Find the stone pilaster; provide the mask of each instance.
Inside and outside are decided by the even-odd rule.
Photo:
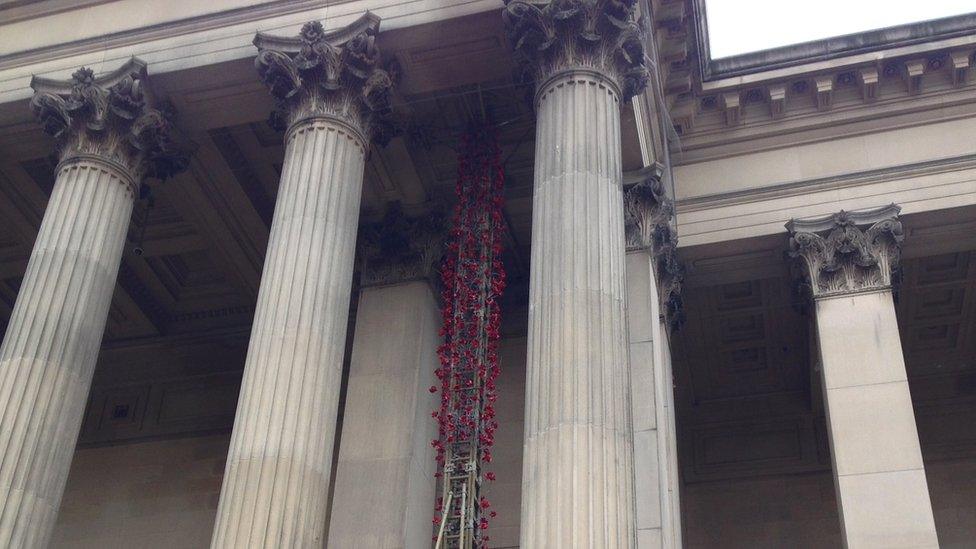
[[[786,225],[791,234],[789,253],[795,260],[814,299],[824,393],[837,498],[845,545],[852,548],[913,547],[938,547],[938,543],[898,329],[891,288],[898,262],[903,235],[896,205],[870,211],[846,212],[811,220],[794,220]]]
[[[187,157],[172,140],[169,116],[154,108],[145,87],[145,65],[134,59],[115,72],[96,79],[91,69],[79,69],[68,82],[33,78],[31,108],[48,133],[57,139],[60,162],[56,169],[56,180],[0,352],[0,527],[0,547],[45,547],[51,534],[71,462],[117,276],[134,197],[144,176],[166,177],[186,166]]]
[[[676,444],[670,352],[668,341],[669,332],[680,323],[680,287],[682,274],[676,259],[673,225],[673,204],[666,194],[660,166],[645,167],[645,177],[625,192],[626,233],[628,250],[626,259],[627,297],[626,303],[629,341],[633,422],[637,544],[638,549],[654,549],[680,547],[680,511],[677,500]]]
[[[434,504],[436,463],[430,441],[437,437],[437,424],[429,415],[438,405],[438,396],[427,389],[435,380],[433,370],[437,365],[441,323],[434,282],[441,255],[442,218],[432,215],[410,219],[394,210],[382,222],[362,228],[363,269],[335,485],[329,535],[329,547],[385,548],[430,546],[431,533],[430,518]]]
[[[278,193],[213,538],[212,547],[320,547],[323,542],[340,382],[346,334],[364,164],[371,137],[377,135],[377,115],[386,109],[386,94],[392,83],[386,72],[377,68],[379,53],[374,43],[380,20],[369,13],[347,27],[327,34],[318,22],[305,24],[297,38],[256,35],[256,68],[277,102],[273,119],[286,127],[285,159]]]
[[[641,90],[647,79],[642,40],[634,19],[635,1],[606,2],[594,0],[540,2],[516,0],[506,2],[504,15],[515,49],[529,77],[536,82],[535,103],[537,118],[530,288],[521,533],[522,547],[634,547],[635,541],[630,380],[625,312],[625,249],[619,104]]]

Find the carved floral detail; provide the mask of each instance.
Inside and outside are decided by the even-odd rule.
[[[59,81],[35,77],[30,84],[35,93],[30,102],[31,110],[46,132],[57,139],[60,162],[81,156],[96,156],[119,164],[128,171],[137,186],[144,177],[167,178],[185,169],[189,161],[187,148],[177,140],[173,122],[173,110],[168,107],[154,108],[145,88],[145,66],[140,60],[132,59],[118,70],[101,78],[96,78],[91,68],[81,68],[74,73],[70,81]]]
[[[256,69],[277,102],[271,117],[271,125],[284,130],[299,120],[314,117],[334,118],[352,126],[367,140],[388,138],[390,129],[387,115],[390,109],[389,93],[395,82],[389,71],[378,68],[380,53],[375,41],[380,19],[369,13],[347,27],[327,33],[320,22],[315,21],[304,24],[297,38],[277,37],[258,33],[254,41],[259,50],[255,63]]]
[[[436,284],[438,266],[442,255],[442,244],[445,227],[444,218],[437,212],[418,217],[407,217],[399,207],[392,207],[380,222],[363,226],[360,234],[362,269],[361,283],[362,287],[397,283],[413,280],[428,280]]]
[[[793,220],[786,225],[791,234],[788,255],[796,260],[803,268],[803,281],[815,298],[841,294],[883,289],[891,286],[897,269],[903,237],[902,225],[897,216],[900,210],[898,206],[893,205],[873,210],[860,212],[840,212],[827,217],[813,220]]]
[[[673,202],[667,196],[660,166],[655,165],[642,180],[628,189],[625,194],[625,231],[628,250],[647,250],[653,256],[655,275],[661,313],[671,329],[677,329],[683,323],[684,317],[682,307],[681,291],[683,279],[683,269],[677,258],[677,238],[672,226],[674,215]]]
[[[570,69],[583,68],[595,70],[609,77],[618,84],[624,101],[641,92],[647,84],[649,77],[644,48],[643,30],[635,19],[637,0],[506,0],[503,15],[514,48],[526,71],[526,76],[540,83],[554,74]]]

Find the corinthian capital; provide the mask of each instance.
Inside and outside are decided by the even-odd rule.
[[[380,19],[369,12],[347,27],[326,33],[320,22],[305,23],[297,37],[280,37],[257,33],[253,44],[260,50],[255,62],[258,73],[276,100],[276,108],[272,115],[272,124],[281,128],[287,128],[302,120],[325,117],[337,120],[351,126],[365,142],[383,133],[382,114],[389,109],[389,92],[393,85],[393,80],[388,72],[377,67],[380,59],[380,53],[375,41]]]
[[[786,225],[791,234],[788,255],[797,261],[810,288],[814,298],[876,290],[890,287],[898,264],[903,235],[901,222],[896,218],[901,209],[896,204],[868,211],[839,213],[812,220],[792,220]]]
[[[662,179],[663,171],[661,165],[655,164],[648,168],[639,182],[629,188],[625,194],[625,232],[628,251],[644,250],[652,254],[661,313],[671,329],[679,327],[683,320],[681,291],[683,279],[683,270],[677,256],[677,238],[673,227],[674,211],[673,202],[667,195]]]
[[[436,213],[411,218],[404,215],[398,207],[390,209],[380,222],[364,226],[361,230],[362,287],[400,283],[412,280],[427,280],[436,285],[438,281],[436,274],[442,252],[442,245],[445,227],[443,217]]]
[[[615,81],[624,101],[641,92],[647,84],[648,76],[641,28],[635,20],[636,0],[506,0],[503,16],[516,53],[528,74],[539,83],[560,72],[575,69],[588,69],[597,71]]]
[[[625,232],[628,250],[645,249],[652,246],[656,228],[660,225],[670,223],[673,216],[673,203],[667,196],[665,187],[662,179],[663,171],[661,166],[656,163],[641,171],[640,180],[626,191],[624,196],[625,214]]]
[[[188,152],[175,138],[171,110],[154,108],[154,102],[146,86],[146,64],[134,57],[116,71],[96,78],[91,68],[81,68],[66,81],[34,77],[30,84],[35,93],[30,102],[30,108],[46,132],[58,140],[60,162],[86,158],[96,158],[116,165],[130,176],[134,188],[146,176],[163,179],[184,170],[188,163]]]

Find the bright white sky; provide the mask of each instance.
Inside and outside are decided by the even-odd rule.
[[[976,0],[706,0],[706,7],[710,55],[714,59],[804,42],[909,23],[934,19],[976,11]]]

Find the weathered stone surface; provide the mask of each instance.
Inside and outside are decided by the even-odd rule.
[[[329,546],[385,549],[423,547],[430,545],[431,532],[430,519],[434,507],[436,465],[430,441],[437,437],[437,424],[429,414],[438,406],[438,395],[429,392],[428,387],[436,380],[432,372],[437,360],[441,319],[434,293],[426,281],[414,280],[397,284],[366,288],[361,291],[356,322],[329,532]]]
[[[935,525],[901,346],[891,290],[821,298],[816,301],[816,320],[821,354],[824,395],[838,504],[844,538],[848,547],[938,547]]]
[[[626,259],[627,279],[627,319],[629,339],[634,440],[635,502],[638,549],[654,549],[680,547],[680,509],[677,496],[678,477],[676,449],[673,384],[666,322],[658,320],[661,308],[658,298],[655,277],[655,260],[643,249],[628,251]]]
[[[143,88],[144,65],[134,60],[115,72],[97,79],[89,68],[77,71],[70,82],[34,79],[35,94],[30,106],[47,131],[58,137],[61,157],[56,180],[0,352],[0,469],[0,545],[7,547],[43,547],[49,540],[63,492],[111,302],[136,190],[145,176],[165,177],[185,167],[187,157],[171,138],[169,120],[153,107]]]
[[[633,547],[636,542],[634,507],[630,383],[625,312],[625,245],[621,158],[620,101],[642,87],[643,56],[632,58],[640,44],[631,21],[633,3],[571,2],[534,3],[517,1],[508,3],[504,14],[518,51],[524,55],[537,81],[536,102],[537,117],[530,280],[525,435],[522,494],[521,547]]]

